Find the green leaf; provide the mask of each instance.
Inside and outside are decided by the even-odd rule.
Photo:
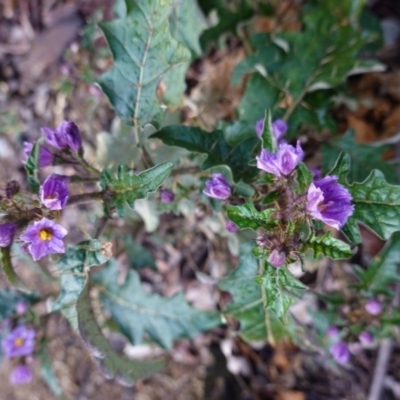
[[[356,222],[361,222],[365,224],[381,238],[387,240],[395,232],[400,230],[400,186],[391,185],[387,183],[382,173],[377,170],[372,171],[366,180],[360,183],[347,184],[346,177],[351,168],[350,158],[346,153],[341,153],[334,167],[328,174],[339,176],[339,182],[349,189],[352,196],[352,203],[354,206],[354,212],[342,229],[351,242],[360,244],[362,239]]]
[[[288,335],[290,329],[290,325],[283,325],[274,314],[263,306],[266,301],[264,288],[259,285],[255,280],[259,273],[259,262],[252,254],[252,246],[249,242],[241,246],[240,251],[240,257],[238,266],[230,273],[228,277],[220,281],[218,285],[220,289],[229,292],[233,298],[223,311],[227,318],[236,320],[240,322],[240,329],[239,334],[247,341],[264,341],[268,338],[278,340]]]
[[[156,119],[163,112],[157,99],[156,90],[159,78],[173,66],[190,60],[190,53],[186,48],[171,36],[168,18],[172,10],[172,2],[165,0],[126,0],[126,15],[122,18],[100,24],[114,57],[114,67],[99,78],[98,82],[109,99],[123,123],[139,127]]]
[[[265,115],[265,110],[268,109],[274,111],[275,108],[282,96],[281,90],[270,83],[264,76],[257,72],[251,76],[247,82],[245,92],[238,108],[239,115],[241,120],[248,121],[254,124]]]
[[[379,293],[388,294],[389,290],[389,285],[400,281],[399,270],[400,261],[399,259],[400,237],[400,233],[396,232],[378,255],[374,257],[374,258],[366,270],[358,269],[357,274],[361,281],[358,287],[367,291],[372,294],[377,294]]]
[[[105,307],[121,330],[133,344],[142,344],[144,333],[148,334],[150,338],[164,348],[171,348],[174,341],[180,338],[191,338],[201,332],[217,326],[221,323],[219,314],[215,312],[198,310],[192,307],[186,302],[183,293],[179,293],[169,298],[162,297],[157,294],[148,294],[142,289],[137,271],[129,270],[124,284],[120,285],[117,282],[118,266],[115,261],[109,261],[107,267],[94,276],[94,281],[98,284]]]
[[[157,270],[154,259],[152,255],[149,250],[148,250],[138,243],[135,242],[130,235],[124,235],[122,238],[130,265],[133,269],[142,269],[148,267],[154,270]]]
[[[113,173],[108,169],[103,170],[100,180],[103,190],[110,192],[110,202],[111,206],[116,208],[119,216],[123,217],[125,214],[125,207],[126,203],[132,208],[136,199],[146,198],[148,193],[156,190],[161,185],[171,172],[173,165],[172,163],[161,163],[149,169],[137,174],[131,169],[123,165],[118,166],[117,177],[114,177]]]
[[[227,3],[223,0],[218,0],[210,2],[209,7],[203,7],[206,13],[212,10],[210,9],[216,9],[218,14],[218,23],[214,26],[204,31],[200,39],[201,44],[204,50],[211,44],[218,41],[219,37],[223,34],[228,33],[234,33],[236,28],[239,23],[252,17],[254,13],[254,9],[252,8],[247,0],[241,0]],[[199,5],[203,5],[204,1]]]
[[[54,372],[53,366],[52,365],[51,358],[47,350],[46,346],[42,345],[39,355],[40,363],[40,373],[43,380],[47,385],[53,393],[57,397],[65,399],[57,377]]]
[[[275,213],[276,209],[268,209],[261,211],[257,211],[253,203],[249,202],[242,205],[236,206],[230,206],[226,207],[228,218],[234,222],[240,229],[244,229],[248,228],[256,231],[257,229],[262,227],[267,229],[275,226],[277,221],[271,219],[272,215]]]
[[[103,335],[94,316],[90,303],[89,285],[86,284],[77,301],[77,311],[79,332],[95,360],[101,367],[108,379],[116,379],[124,384],[133,385],[139,380],[150,376],[163,368],[165,363],[161,360],[147,361],[131,360],[120,355],[111,347],[107,340]]]
[[[297,180],[299,187],[299,192],[300,194],[305,192],[308,188],[313,180],[313,176],[312,172],[308,169],[304,163],[300,163],[297,167],[296,172],[297,170]]]
[[[209,155],[202,165],[202,169],[207,169],[215,166],[226,165],[232,169],[234,180],[236,181],[242,178],[245,182],[250,181],[258,174],[257,169],[248,165],[255,153],[259,149],[260,143],[258,137],[253,137],[246,140],[235,146],[229,145],[224,138],[223,132],[217,131],[209,133],[199,128],[184,126],[167,126],[151,136],[151,138],[156,138],[162,140],[166,145],[182,147],[190,151]]]
[[[34,193],[38,193],[40,185],[37,175],[37,171],[39,166],[39,161],[41,146],[39,142],[36,142],[33,147],[27,161],[25,165],[25,169],[27,173],[28,181],[31,188]]]
[[[185,76],[189,66],[189,63],[184,63],[176,66],[167,72],[163,77],[162,81],[165,85],[165,89],[163,92],[163,102],[169,106],[174,107],[178,107],[182,103],[183,97],[183,93],[185,92],[186,88]]]
[[[197,8],[196,1],[192,0],[173,0],[173,8],[170,17],[170,31],[174,39],[181,43],[191,51],[193,58],[199,57],[202,53],[199,41],[200,34],[206,27],[205,22],[200,18],[200,14]]]
[[[354,131],[348,131],[345,135],[329,140],[322,148],[322,171],[324,175],[331,169],[339,155],[343,151],[349,155],[351,162],[351,167],[346,179],[351,183],[364,181],[373,169],[379,169],[390,183],[397,183],[398,180],[395,166],[389,164],[383,160],[382,155],[390,146],[373,146],[355,143]]]
[[[61,290],[59,296],[52,305],[52,311],[59,310],[70,323],[73,328],[77,330],[77,318],[76,303],[88,279],[88,272],[91,267],[96,265],[100,265],[104,263],[110,258],[107,254],[102,243],[97,240],[90,240],[81,242],[74,246],[70,246],[64,256],[58,261],[56,266],[57,270],[61,275]]]
[[[273,129],[272,124],[271,110],[266,110],[264,119],[263,124],[263,129],[261,137],[262,143],[262,148],[267,150],[271,152],[275,152],[276,148],[276,140]]]
[[[315,260],[321,254],[335,260],[338,259],[343,259],[350,258],[353,254],[352,250],[348,244],[340,240],[333,237],[332,236],[331,232],[326,232],[323,236],[319,236],[311,235],[308,239],[304,244],[302,250],[304,252],[310,249],[313,250]]]
[[[10,246],[6,247],[0,247],[0,256],[1,266],[4,273],[6,277],[8,283],[13,286],[22,290],[27,290],[26,286],[23,284],[15,272],[11,256],[11,247]]]

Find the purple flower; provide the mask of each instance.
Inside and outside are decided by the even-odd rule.
[[[48,177],[40,188],[40,198],[43,205],[51,210],[60,210],[64,208],[66,204],[69,197],[69,193],[67,185],[67,178],[56,174],[53,174]]]
[[[372,343],[374,339],[373,335],[370,332],[366,331],[362,331],[359,335],[359,339],[362,344],[364,345],[368,345]]]
[[[349,347],[348,346],[345,342],[341,341],[340,342],[333,344],[330,349],[330,353],[338,364],[345,364],[349,361],[350,355]]]
[[[175,197],[174,193],[171,190],[165,189],[160,191],[160,199],[162,203],[169,204],[173,202],[175,198]]]
[[[307,195],[307,209],[313,218],[320,220],[326,224],[335,228],[339,229],[345,224],[347,220],[353,213],[354,207],[351,203],[352,198],[348,190],[336,181],[339,179],[335,176],[328,176],[320,180],[311,183]]]
[[[236,233],[238,230],[238,228],[232,221],[228,220],[225,225],[225,227],[228,231],[232,233]]]
[[[320,169],[315,167],[312,167],[308,169],[312,172],[313,176],[313,180],[316,181],[321,180],[322,178],[322,174]]]
[[[47,166],[52,165],[54,158],[53,154],[46,148],[45,147],[41,147],[39,151],[39,168],[43,168]],[[23,157],[22,162],[25,165],[27,162],[32,151],[34,144],[30,142],[24,142],[23,147],[24,145],[24,153]]]
[[[277,250],[279,249],[274,249],[270,254],[268,260],[268,261],[272,266],[277,268],[281,267],[285,264],[286,258],[286,254],[282,251]]]
[[[206,181],[206,187],[203,193],[210,197],[220,200],[224,200],[228,199],[231,195],[231,190],[229,184],[223,175],[219,173],[214,173],[211,180]]]
[[[68,121],[64,121],[54,130],[44,126],[42,129],[42,133],[45,135],[47,143],[48,143],[55,148],[61,150],[65,149],[69,149],[74,152],[78,152],[82,146],[82,140],[80,132],[78,128],[74,122]]]
[[[29,367],[23,364],[19,364],[21,365],[18,365],[12,370],[10,375],[9,380],[12,385],[18,385],[25,384],[31,381],[33,377],[33,373]]]
[[[327,331],[327,333],[328,337],[333,338],[338,337],[340,332],[338,327],[334,326],[330,326]]]
[[[370,314],[376,316],[374,315],[379,315],[382,311],[382,306],[380,302],[376,299],[369,299],[365,305],[365,310]]]
[[[18,227],[18,225],[14,223],[7,222],[7,223],[0,224],[0,247],[6,247],[10,246],[13,240],[16,231]]]
[[[17,303],[15,307],[16,312],[18,315],[22,315],[26,313],[28,308],[28,307],[26,303],[27,302],[21,301]]]
[[[285,121],[281,119],[277,119],[272,123],[272,127],[275,138],[278,140],[286,133],[288,129],[288,125]],[[264,119],[261,119],[256,123],[255,128],[257,135],[257,136],[261,138],[264,128]]]
[[[31,355],[34,349],[35,340],[35,330],[27,328],[25,325],[20,325],[12,330],[2,341],[2,349],[4,353],[7,358],[11,358]]]
[[[68,231],[63,227],[46,218],[42,218],[40,221],[36,221],[33,225],[30,225],[20,237],[21,240],[30,243],[27,248],[35,261],[39,260],[44,256],[51,253],[65,253],[65,247],[62,238],[67,235]]]
[[[304,153],[300,146],[300,142],[298,140],[296,148],[286,143],[280,143],[277,153],[272,153],[264,149],[262,151],[259,157],[256,157],[257,161],[257,166],[258,168],[275,175],[278,177],[289,175],[302,160]]]

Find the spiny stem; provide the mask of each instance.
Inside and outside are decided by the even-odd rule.
[[[100,191],[102,192],[95,192],[79,194],[70,196],[67,203],[69,205],[83,203],[91,201],[100,200],[104,199],[104,191]]]

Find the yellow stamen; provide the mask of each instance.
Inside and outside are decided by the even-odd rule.
[[[16,347],[20,347],[24,344],[24,340],[21,338],[17,338],[16,340],[15,338],[14,344]]]
[[[52,236],[52,232],[50,230],[46,229],[42,229],[39,231],[39,235],[40,239],[46,241],[51,240]]]

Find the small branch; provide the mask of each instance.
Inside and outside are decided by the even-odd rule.
[[[261,294],[262,300],[265,316],[265,324],[266,326],[268,343],[273,347],[277,344],[276,343],[272,332],[272,328],[271,324],[269,311],[267,307],[267,299],[265,291],[263,287],[264,286],[260,286],[261,290]],[[259,260],[259,268],[258,272],[260,275],[264,272],[265,266],[265,264],[263,260]]]
[[[95,192],[79,194],[71,196],[68,200],[67,205],[68,205],[83,203],[98,200],[102,200],[104,196],[104,192],[102,191],[100,192]]]
[[[108,221],[108,218],[104,215],[98,220],[97,225],[94,236],[94,238],[98,239],[104,229]]]

